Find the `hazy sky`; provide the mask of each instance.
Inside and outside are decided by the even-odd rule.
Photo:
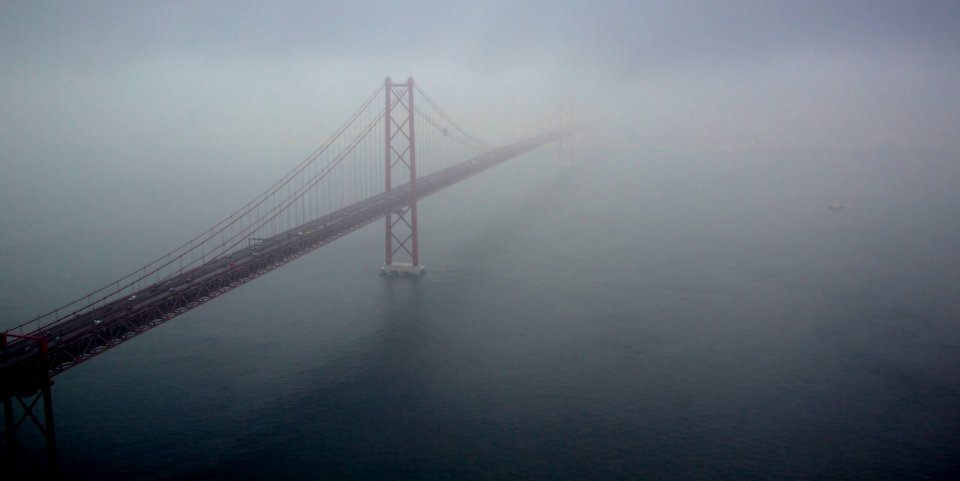
[[[480,2],[212,2],[3,2],[0,8],[0,96],[3,131],[20,139],[77,134],[138,124],[162,137],[169,126],[157,132],[153,123],[187,125],[209,121],[196,109],[231,117],[229,126],[262,131],[257,118],[289,119],[288,124],[308,122],[311,133],[322,125],[294,106],[354,105],[387,74],[401,79],[411,74],[466,122],[482,123],[481,113],[499,114],[499,124],[546,119],[565,91],[585,117],[614,120],[608,128],[637,142],[669,147],[728,147],[752,144],[956,149],[960,117],[960,3],[889,1],[768,1]],[[298,135],[279,127],[275,135]]]
[[[411,75],[466,128],[495,141],[554,127],[562,100],[575,107],[578,119],[604,122],[584,136],[582,143],[647,154],[658,152],[912,152],[956,158],[960,145],[960,3],[924,1],[520,2],[314,2],[115,1],[81,2],[4,1],[0,7],[0,157],[5,173],[0,184],[3,200],[50,196],[51,210],[105,189],[159,196],[202,189],[214,175],[254,193],[319,145],[388,74],[399,80]],[[113,206],[115,196],[103,195],[103,207]]]

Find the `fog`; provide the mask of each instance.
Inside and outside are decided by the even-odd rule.
[[[589,125],[575,137],[577,175],[566,173],[556,146],[548,146],[450,190],[446,201],[424,201],[425,258],[462,247],[493,255],[511,250],[500,239],[543,233],[541,241],[568,248],[537,267],[547,287],[595,268],[637,267],[625,284],[601,284],[591,302],[615,294],[644,297],[648,269],[708,300],[730,283],[754,286],[786,274],[785,291],[848,283],[867,300],[902,291],[902,303],[925,313],[935,333],[955,343],[956,285],[960,270],[954,213],[960,210],[960,5],[953,1],[582,1],[254,2],[0,1],[0,235],[2,326],[10,326],[127,273],[214,224],[282,176],[328,138],[387,76],[400,81],[412,76],[461,126],[498,145],[574,122]],[[338,252],[369,245],[370,264],[353,268],[373,276],[382,252],[381,236],[368,230]],[[779,292],[756,300],[758,309],[779,313],[796,312],[791,296]],[[923,373],[940,373],[954,394],[960,381],[944,367],[958,364],[952,344],[930,349],[954,354]],[[708,344],[715,331],[692,328],[684,342]],[[731,316],[737,337],[752,338],[751,324]],[[797,334],[798,327],[777,324],[759,335]],[[464,254],[456,270],[482,261]],[[702,267],[707,288],[693,286]],[[540,216],[563,227],[545,228]]]
[[[743,198],[795,187],[822,196],[822,204],[888,204],[909,213],[908,199],[931,189],[947,196],[959,178],[956,159],[960,148],[960,8],[953,2],[701,2],[634,2],[342,2],[289,2],[280,7],[262,2],[169,2],[150,4],[123,2],[4,2],[0,11],[0,155],[4,257],[15,261],[4,271],[5,283],[40,295],[15,311],[34,312],[68,294],[41,289],[51,277],[77,280],[68,291],[78,294],[137,266],[209,226],[258,193],[326,139],[384,77],[413,77],[465,127],[496,144],[555,128],[563,122],[588,122],[592,126],[577,137],[577,153],[583,164],[612,160],[657,177],[659,158],[684,159],[698,174],[754,178],[741,186]],[[86,265],[79,256],[119,249],[116,265]],[[680,197],[697,195],[695,183],[679,178],[671,187]]]

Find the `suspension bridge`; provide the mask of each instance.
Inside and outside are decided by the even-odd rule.
[[[0,396],[3,400],[5,440],[10,451],[21,449],[16,433],[25,426],[34,426],[45,440],[44,452],[55,466],[56,444],[51,388],[54,377],[182,314],[379,219],[384,219],[384,261],[379,274],[393,276],[418,276],[424,273],[419,256],[417,201],[533,149],[573,134],[576,128],[563,128],[495,147],[460,126],[411,78],[399,84],[387,78],[329,139],[265,191],[210,228],[162,256],[115,281],[27,321],[0,334]]]

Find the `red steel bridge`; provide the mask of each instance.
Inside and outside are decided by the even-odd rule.
[[[0,396],[3,400],[5,440],[9,450],[22,449],[16,436],[19,429],[32,425],[41,432],[51,464],[55,465],[55,433],[51,392],[54,377],[108,350],[364,226],[385,217],[383,275],[420,276],[424,271],[419,259],[417,201],[528,151],[573,134],[574,128],[560,129],[495,147],[457,125],[411,78],[400,84],[387,79],[325,143],[258,196],[204,232],[122,278],[0,334]]]

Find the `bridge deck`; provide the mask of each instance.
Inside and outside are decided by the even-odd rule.
[[[377,220],[409,203],[409,184],[372,197],[249,246],[228,256],[210,261],[192,270],[164,280],[130,296],[80,313],[30,333],[31,337],[45,339],[49,353],[43,356],[38,340],[4,336],[6,343],[0,350],[0,385],[9,388],[14,385],[32,383],[40,374],[54,376],[86,360],[223,294],[297,258]],[[568,129],[539,136],[496,149],[469,160],[417,179],[417,198],[423,198],[492,167],[572,132]]]

